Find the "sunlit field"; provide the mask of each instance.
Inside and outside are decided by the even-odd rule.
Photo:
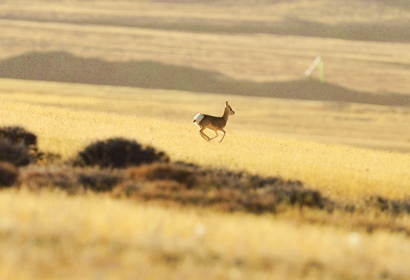
[[[373,150],[338,144],[337,140],[327,144],[314,141],[300,132],[301,136],[295,137],[297,131],[275,133],[275,117],[269,120],[270,107],[279,107],[278,114],[291,115],[294,119],[286,119],[287,126],[296,128],[323,105],[307,103],[300,103],[297,115],[293,113],[292,105],[287,102],[248,97],[203,95],[174,92],[170,95],[156,91],[144,90],[137,94],[137,90],[89,86],[71,86],[72,91],[64,94],[52,94],[60,89],[62,93],[67,85],[48,83],[26,82],[32,93],[2,93],[3,100],[0,104],[2,112],[1,125],[22,125],[39,135],[39,145],[41,149],[61,154],[66,158],[72,157],[87,144],[97,140],[120,136],[135,139],[167,151],[172,159],[209,166],[219,166],[237,170],[244,170],[268,176],[280,176],[290,179],[301,180],[315,188],[320,188],[328,195],[345,196],[377,193],[392,198],[403,198],[409,193],[410,177],[407,171],[410,158],[407,154],[388,150]],[[238,113],[229,119],[226,139],[221,143],[204,141],[191,121],[193,116],[204,107],[209,107],[210,113],[217,115],[222,115],[224,99],[229,98],[233,107]],[[353,121],[345,121],[344,125],[357,126],[358,139],[350,138],[352,142],[360,142],[360,136],[366,139],[360,144],[370,146],[379,141],[382,147],[392,145],[394,139],[402,136],[398,133],[389,135],[385,143],[380,139],[372,139],[376,133],[369,123],[378,122],[378,126],[387,130],[398,128],[390,126],[390,120],[382,121],[390,116],[383,115],[383,119],[376,113],[369,112],[364,125],[356,121],[354,111],[349,108],[338,113],[321,110],[322,118],[346,118]],[[323,140],[329,142],[342,132],[330,124]],[[407,112],[391,113],[391,118],[408,118]],[[6,84],[24,87],[24,82],[3,81]],[[83,89],[100,94],[75,95]],[[316,129],[323,129],[324,122],[317,121]],[[246,104],[257,104],[250,109],[246,109]],[[42,93],[36,93],[36,86],[39,90],[43,84]],[[127,91],[133,91],[133,97],[127,96]],[[406,145],[406,141],[402,140],[397,145]],[[363,106],[376,111],[377,107]],[[114,95],[116,102],[112,106]],[[9,98],[15,101],[4,101]],[[51,90],[49,94],[43,90]],[[353,129],[344,133],[352,133]],[[121,96],[118,92],[125,91]],[[309,118],[319,118],[315,115]]]
[[[316,279],[410,279],[410,233],[410,73],[409,6],[406,1],[268,1],[87,1],[69,0],[47,1],[7,1],[0,2],[0,150],[6,154],[1,127],[19,126],[37,135],[38,156],[27,167],[0,163],[0,219],[0,279]],[[97,141],[116,138],[131,140],[165,153],[169,160],[116,169],[82,165],[77,162],[79,153]],[[221,117],[226,100],[237,113],[228,119],[225,140],[204,141],[192,121],[198,112]],[[325,79],[321,83],[318,68],[308,78],[303,73],[318,55],[322,58]],[[93,188],[79,180],[80,176],[98,182],[111,182],[106,189]],[[17,176],[13,184],[4,184],[9,174]],[[154,170],[165,173],[149,179]]]
[[[395,279],[405,279],[410,273],[407,261],[409,246],[408,238],[404,234],[381,231],[369,234],[320,225],[311,225],[278,217],[215,213],[186,209],[167,209],[155,206],[116,201],[100,196],[67,197],[58,193],[45,193],[34,196],[28,193],[3,191],[0,195],[2,264],[0,274],[3,279],[119,279],[182,279],[270,279],[274,278],[309,279],[323,278],[328,279],[376,279],[386,275]]]
[[[391,275],[398,279],[405,279],[409,273],[405,260],[409,252],[407,235],[399,232],[410,228],[408,215],[384,214],[374,210],[360,214],[350,214],[338,211],[332,214],[317,210],[287,210],[274,216],[270,215],[230,214],[189,207],[167,209],[155,203],[151,204],[114,200],[104,195],[93,195],[70,197],[58,191],[33,194],[27,191],[4,191],[0,193],[2,218],[0,225],[4,237],[2,243],[5,253],[2,277],[20,279],[88,278],[101,277],[108,279],[120,277],[130,279],[141,277],[148,279],[194,277],[199,279],[280,278],[284,277],[309,279],[376,278],[382,275]],[[179,160],[216,168],[221,167],[233,170],[245,170],[255,174],[300,180],[309,187],[320,190],[322,194],[337,201],[358,201],[373,195],[399,200],[408,197],[410,178],[407,172],[410,157],[405,153],[356,147],[335,143],[331,144],[272,132],[265,132],[261,127],[241,126],[240,105],[259,98],[239,98],[235,107],[236,96],[229,101],[238,113],[229,120],[226,139],[221,143],[204,141],[191,121],[192,115],[199,110],[198,102],[203,98],[206,105],[212,99],[209,95],[192,95],[174,92],[184,103],[176,117],[166,117],[166,104],[154,95],[140,95],[137,112],[127,108],[131,103],[126,102],[122,114],[119,105],[109,107],[112,102],[107,93],[105,97],[55,96],[52,89],[63,92],[67,85],[48,83],[19,82],[21,87],[29,84],[32,93],[22,92],[14,94],[15,100],[7,100],[9,93],[3,90],[0,108],[2,114],[1,125],[21,125],[39,135],[39,149],[61,154],[66,159],[71,158],[86,145],[98,139],[120,136],[135,139],[166,151],[174,162]],[[216,96],[209,107],[217,114],[226,96]],[[113,89],[97,86],[83,87],[94,92]],[[373,233],[363,231],[374,227],[381,228]],[[35,94],[35,87],[43,88],[42,94]],[[263,111],[266,103],[262,101],[258,108]],[[152,112],[141,117],[138,112]]]

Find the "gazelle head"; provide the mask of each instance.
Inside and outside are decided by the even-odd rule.
[[[226,101],[225,110],[228,110],[229,111],[229,115],[234,115],[235,114],[235,110],[234,112],[232,108],[228,103],[228,101]]]

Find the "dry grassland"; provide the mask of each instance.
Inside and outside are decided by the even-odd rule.
[[[19,125],[37,134],[39,150],[59,154],[68,161],[90,143],[112,137],[126,137],[165,151],[173,161],[182,161],[210,168],[224,168],[234,171],[301,181],[305,189],[312,189],[337,206],[332,209],[286,205],[279,211],[256,215],[243,212],[230,213],[197,205],[170,204],[92,193],[71,196],[59,189],[35,191],[24,185],[0,192],[0,279],[408,279],[410,275],[408,261],[410,254],[410,176],[408,171],[410,164],[410,110],[408,106],[370,105],[365,99],[361,103],[291,100],[249,96],[192,92],[173,90],[137,88],[0,79],[0,126]],[[36,52],[70,53],[83,60],[94,58],[107,64],[135,61],[150,61],[159,65],[181,66],[217,73],[221,79],[235,79],[256,82],[285,82],[292,86],[303,79],[303,72],[318,54],[325,60],[326,82],[367,95],[397,98],[410,95],[409,8],[407,1],[327,1],[323,0],[269,1],[89,1],[71,0],[49,1],[5,0],[0,3],[0,59],[5,61],[13,57],[29,53],[28,58],[36,58]],[[227,135],[222,143],[203,141],[191,119],[199,112],[220,116],[227,99],[237,113],[227,122]],[[20,168],[20,180],[33,169],[45,172],[64,169],[60,163]],[[312,97],[317,92],[305,92]]]
[[[139,205],[98,196],[67,197],[58,193],[43,193],[34,197],[31,193],[2,191],[0,195],[2,267],[0,274],[2,279],[161,279],[319,279],[375,279],[385,276],[394,279],[405,279],[410,273],[406,260],[410,249],[408,238],[400,234],[381,232],[370,234],[346,231],[331,227],[307,225],[267,216],[214,213],[185,209],[166,209],[152,205]]]
[[[270,279],[274,278],[317,279],[343,279],[350,278],[373,279],[387,276],[396,279],[405,279],[410,273],[405,261],[410,251],[408,237],[400,231],[408,232],[410,222],[407,214],[393,215],[372,210],[361,214],[349,214],[337,211],[332,214],[317,210],[289,209],[275,216],[217,213],[191,208],[171,208],[113,200],[105,196],[92,195],[72,197],[57,192],[34,194],[22,191],[1,191],[0,196],[1,204],[2,260],[1,278],[26,279],[71,279],[75,278],[130,279],[190,278],[201,279]],[[2,80],[0,111],[2,116],[0,125],[21,125],[38,134],[40,149],[61,154],[68,159],[90,142],[115,136],[122,136],[152,145],[166,151],[173,160],[181,160],[208,166],[250,171],[257,174],[301,180],[308,186],[337,201],[358,201],[370,195],[379,195],[389,199],[404,199],[409,195],[410,178],[407,171],[410,157],[403,153],[357,148],[336,144],[325,144],[264,131],[271,124],[262,122],[260,127],[253,127],[240,112],[250,102],[258,102],[258,109],[249,114],[257,119],[260,112],[269,111],[265,106],[271,106],[267,99],[247,97],[232,97],[231,104],[238,113],[229,120],[226,139],[221,144],[204,142],[191,122],[192,116],[206,105],[217,115],[226,97],[173,92],[173,99],[159,91],[140,90],[108,87]],[[298,109],[308,111],[320,104],[300,102]],[[168,108],[175,96],[180,100],[180,107]],[[120,101],[113,107],[112,92],[120,92],[116,99]],[[291,106],[284,101],[275,101],[274,105],[282,107]],[[373,233],[366,233],[365,228],[376,229]],[[128,91],[133,91],[135,95],[129,100]],[[405,118],[406,114],[396,112],[397,116]],[[365,135],[371,135],[372,130],[364,131]],[[349,116],[354,119],[355,114],[350,111]],[[379,107],[363,106],[375,110]]]
[[[201,95],[177,92],[162,94],[157,91],[129,89],[123,89],[122,102],[119,88],[84,86],[70,86],[68,91],[64,91],[65,84],[26,82],[32,93],[17,92],[1,94],[2,125],[21,125],[39,135],[39,145],[41,149],[61,154],[67,158],[74,155],[87,144],[95,140],[118,136],[133,138],[167,151],[173,160],[180,160],[208,166],[219,166],[237,170],[247,170],[253,173],[271,176],[280,176],[290,179],[301,180],[315,188],[319,188],[331,196],[350,196],[376,193],[391,198],[402,198],[408,195],[410,177],[407,171],[410,160],[408,155],[396,152],[361,149],[335,144],[320,144],[311,140],[317,137],[303,136],[303,131],[297,131],[298,127],[309,122],[322,132],[326,130],[327,137],[319,138],[323,141],[343,142],[343,136],[348,138],[346,142],[360,143],[371,146],[381,142],[381,146],[397,145],[408,148],[407,139],[394,139],[400,137],[408,116],[406,108],[388,109],[383,107],[363,105],[362,110],[370,110],[364,113],[368,119],[364,124],[355,119],[364,117],[361,112],[357,117],[352,109],[341,109],[341,113],[336,114],[334,110],[323,110],[324,104],[299,103],[298,114],[291,108],[295,103],[248,97],[231,97],[231,104],[238,113],[230,119],[226,141],[219,145],[205,142],[197,133],[197,129],[192,123],[192,117],[209,103],[209,113],[216,115],[222,114],[222,109],[226,96]],[[285,125],[295,130],[275,134],[277,117],[271,113],[271,107],[278,107],[279,119],[286,119]],[[331,121],[339,118],[348,118],[343,124],[348,127],[344,132]],[[25,83],[4,80],[3,88],[19,85],[22,89]],[[397,120],[404,124],[402,129],[397,122],[394,127],[391,123]],[[78,90],[84,90],[88,93],[82,97]],[[329,127],[323,126],[329,118]],[[246,110],[250,103],[257,104]],[[359,105],[351,106],[360,111]],[[110,94],[115,97],[115,106]],[[288,136],[300,135],[295,139]],[[381,116],[378,109],[386,114]],[[372,128],[372,123],[380,126]],[[132,98],[129,92],[133,92]]]

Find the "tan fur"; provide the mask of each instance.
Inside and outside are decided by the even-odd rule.
[[[231,107],[228,103],[228,101],[226,101],[225,110],[224,108],[224,113],[221,117],[217,117],[203,114],[204,118],[197,124],[200,128],[199,132],[202,137],[206,140],[209,141],[217,137],[218,137],[218,131],[221,131],[223,134],[223,138],[218,142],[222,142],[226,134],[226,132],[224,129],[228,120],[229,116],[235,114]],[[215,136],[211,138],[207,135],[204,132],[205,129],[209,129],[214,131],[215,132]]]

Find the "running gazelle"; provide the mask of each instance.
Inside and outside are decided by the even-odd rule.
[[[193,120],[194,124],[200,127],[199,133],[205,140],[209,141],[217,137],[218,137],[218,131],[220,131],[224,134],[222,138],[219,142],[222,142],[226,134],[226,132],[224,129],[227,123],[228,119],[230,115],[234,115],[235,113],[232,108],[228,103],[228,101],[226,101],[224,112],[222,117],[217,117],[200,113],[195,116]],[[207,135],[204,132],[205,129],[209,129],[214,131],[215,132],[215,136],[211,138]]]

